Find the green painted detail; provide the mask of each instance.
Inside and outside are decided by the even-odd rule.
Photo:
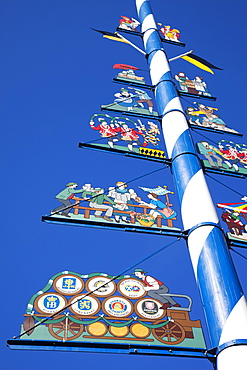
[[[234,168],[230,168],[223,161],[222,168],[216,167],[212,167],[209,162],[208,160],[202,160],[205,168],[211,169],[215,169],[220,171],[220,172],[228,170],[227,171],[227,172],[236,173],[235,169]],[[247,173],[247,169],[245,168],[239,167],[239,169],[237,173],[240,174],[246,175]]]
[[[82,324],[87,325],[92,324],[102,319],[100,318],[102,317],[99,317],[93,320],[79,320],[73,317],[74,316],[69,316],[69,319],[74,322],[80,324]]]
[[[137,320],[139,323],[148,328],[153,329],[159,328],[165,325],[171,321],[169,320],[165,321],[160,323],[161,324],[147,324],[139,320]]]
[[[147,115],[151,117],[157,117],[159,116],[157,112],[155,111],[154,110],[151,114],[148,109],[143,108],[139,108],[135,107],[130,111],[128,111],[128,113],[139,114],[143,114]],[[108,105],[101,105],[101,107],[104,111],[104,109],[111,111],[116,111],[127,112],[127,111],[126,107],[124,107],[116,103],[112,103]]]
[[[181,343],[177,344],[166,344],[161,342],[153,336],[152,331],[147,339],[152,340],[146,343],[151,347],[159,345],[165,347],[169,346],[180,348],[180,347],[197,348],[201,348],[206,349],[206,345],[204,340],[203,333],[201,328],[192,328],[194,338],[185,338]],[[109,343],[114,343],[131,344],[135,343],[136,344],[143,344],[143,341],[139,341],[137,337],[136,339],[130,332],[124,339],[119,339],[115,338],[113,341],[109,332],[104,335],[104,338],[100,339],[96,337],[92,339],[94,343],[102,343],[100,342]],[[47,326],[43,325],[38,327],[37,327],[31,335],[25,334],[20,338],[24,340],[26,339],[33,340],[50,340],[55,341],[54,337],[49,333]],[[90,338],[84,337],[85,333],[84,331],[79,337],[73,341],[84,343],[88,343]],[[21,326],[21,333],[25,332],[24,331],[23,326]],[[129,337],[133,339],[130,342],[128,339]]]
[[[44,324],[53,324],[58,323],[64,320],[65,318],[65,316],[61,318],[57,319],[48,320],[42,319],[36,316],[33,316],[33,317],[36,321],[40,322],[44,321]]]
[[[140,321],[142,320],[136,320],[133,318],[129,320],[126,322],[119,323],[113,322],[108,320],[102,316],[97,317],[96,319],[90,320],[79,320],[72,316],[67,316],[70,320],[76,323],[86,325],[92,324],[101,320],[105,322],[107,324],[114,327],[124,327],[129,325],[134,321],[136,321],[148,328],[153,329],[159,328],[165,325],[170,322],[169,320],[161,322],[162,323],[156,324],[145,324],[147,323]],[[45,324],[53,324],[58,323],[62,321],[67,317],[65,316],[61,317],[63,318],[48,320],[42,319],[34,315],[33,314],[33,318],[37,321],[42,323],[43,320]]]
[[[128,153],[134,153],[139,154],[139,147],[137,148],[133,147],[133,151],[128,150],[127,146],[114,145],[114,148],[118,150],[121,150]],[[107,144],[101,144],[97,143],[97,146],[100,147],[105,148],[109,148],[109,145]]]
[[[145,81],[144,81],[137,79],[120,77],[116,76],[115,79],[121,81],[119,82],[123,81],[121,80],[129,82],[131,85],[131,82],[138,84],[142,84],[145,85]]]
[[[102,316],[103,321],[109,325],[115,327],[124,327],[130,324],[134,321],[134,319],[130,319],[130,320],[126,322],[120,323],[111,322],[103,317]]]

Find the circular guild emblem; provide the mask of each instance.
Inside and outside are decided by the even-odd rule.
[[[67,304],[67,300],[62,296],[56,293],[46,293],[42,295],[35,299],[34,306],[37,311],[41,313],[46,313],[51,314],[63,309],[66,305]]]
[[[133,311],[132,304],[126,299],[121,297],[115,296],[112,297],[107,299],[103,302],[103,306],[102,308],[105,314],[116,317],[125,317],[130,315]]]
[[[158,319],[164,316],[166,312],[162,309],[159,308],[162,306],[162,303],[152,298],[147,297],[135,303],[135,310],[142,318],[153,319]]]
[[[100,308],[100,303],[96,298],[89,296],[79,295],[76,297],[71,298],[70,302],[68,303],[72,304],[69,308],[72,312],[81,315],[86,316],[93,315],[99,312]]]
[[[114,282],[111,282],[109,278],[102,276],[97,276],[89,279],[86,284],[86,289],[89,291],[94,292],[91,294],[95,294],[93,295],[101,297],[106,297],[115,293],[116,289],[116,286]],[[97,289],[96,291],[94,290]]]
[[[84,287],[84,283],[82,279],[76,276],[71,274],[66,274],[68,275],[63,275],[56,278],[53,283],[54,289],[58,292],[68,295],[73,295],[82,291],[83,291]]]
[[[146,295],[146,291],[144,290],[144,286],[142,282],[136,279],[131,278],[127,278],[122,280],[118,283],[118,290],[125,296],[132,299],[138,299],[143,297]]]

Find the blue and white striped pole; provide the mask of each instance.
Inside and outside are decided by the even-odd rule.
[[[168,155],[172,160],[172,170],[181,206],[181,213],[184,229],[188,231],[188,246],[196,278],[204,307],[212,347],[217,349],[217,370],[236,369],[246,370],[247,366],[247,307],[245,298],[229,253],[223,231],[220,227],[218,217],[207,186],[198,156],[195,150],[184,113],[175,87],[173,83],[166,55],[162,46],[150,5],[148,0],[136,0],[137,11],[141,24],[144,44],[150,70],[151,81],[155,88],[155,96],[159,113],[162,117],[162,127]]]

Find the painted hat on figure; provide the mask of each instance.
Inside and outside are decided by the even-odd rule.
[[[147,271],[142,270],[144,269],[138,268],[137,269],[136,268],[132,274],[133,275],[135,275],[136,272],[147,273]]]
[[[98,121],[101,122],[99,123],[106,122],[106,119],[102,118],[98,118]]]
[[[94,188],[95,193],[96,192],[104,190],[103,188],[97,187],[98,188]]]
[[[67,186],[78,185],[78,183],[71,182],[67,184],[65,185]]]

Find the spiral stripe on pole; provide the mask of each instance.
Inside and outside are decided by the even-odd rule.
[[[173,82],[165,52],[164,52],[148,0],[136,0],[138,14],[142,27],[144,45],[147,56],[152,84],[155,85],[155,97],[159,113],[162,117],[162,128],[168,155],[172,160],[172,172],[178,196],[181,206],[181,215],[184,227],[188,232],[188,245],[194,271],[204,307],[212,347],[218,347],[228,341],[247,338],[247,311],[246,302],[234,267],[227,246],[223,231],[218,225],[219,221],[210,193],[207,186],[201,165],[192,140],[186,118]],[[239,369],[245,369],[247,361],[246,339],[245,351],[238,350],[241,346],[225,348],[218,356],[218,365],[222,370],[231,369],[238,361]],[[238,348],[235,352],[242,356],[240,362],[232,348]]]

